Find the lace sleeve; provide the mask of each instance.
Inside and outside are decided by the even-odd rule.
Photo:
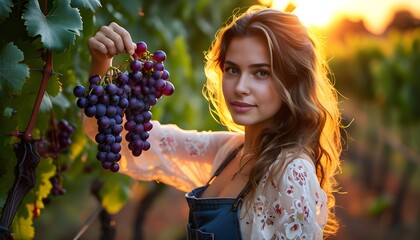
[[[290,162],[282,173],[274,175],[273,181],[266,182],[267,176],[262,180],[257,189],[252,208],[252,239],[322,239],[323,235],[322,231],[327,221],[326,196],[320,186],[313,166],[309,161],[299,158]]]
[[[119,163],[120,167],[119,172],[127,175],[135,179],[148,181],[155,180],[172,186],[183,191],[188,191],[207,182],[213,170],[213,163],[221,148],[235,134],[227,132],[214,132],[206,131],[200,132],[193,130],[183,130],[174,125],[162,125],[157,121],[153,121],[153,128],[150,132],[150,136],[148,140],[151,146],[149,150],[145,151],[138,157],[134,157],[128,148],[128,144],[123,137],[121,144],[122,149],[121,151],[122,157]],[[89,137],[94,140],[96,133],[95,123],[91,120],[87,119],[84,129]],[[125,136],[125,130],[122,135]]]

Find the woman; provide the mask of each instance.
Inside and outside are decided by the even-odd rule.
[[[206,56],[205,72],[207,79],[203,93],[211,105],[211,112],[230,132],[202,132],[181,130],[174,125],[162,125],[156,120],[150,134],[151,148],[139,157],[133,157],[123,141],[121,172],[139,180],[157,180],[187,192],[186,196],[190,209],[188,228],[188,239],[320,239],[336,232],[338,225],[333,213],[335,182],[334,177],[339,169],[339,156],[341,152],[340,121],[336,92],[327,77],[328,72],[314,40],[295,15],[271,9],[255,6],[239,17],[234,16],[231,22],[221,29]],[[91,75],[103,75],[111,65],[112,57],[120,53],[133,54],[136,47],[127,31],[114,23],[104,27],[88,42],[92,58]],[[87,124],[85,128],[90,137],[94,138],[96,131],[94,124]]]

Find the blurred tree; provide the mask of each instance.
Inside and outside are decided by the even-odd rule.
[[[387,27],[385,31],[385,33],[389,33],[391,31],[395,30],[403,32],[406,31],[412,30],[416,28],[420,27],[420,19],[415,18],[412,13],[408,10],[400,10],[396,12],[395,13],[393,19]]]

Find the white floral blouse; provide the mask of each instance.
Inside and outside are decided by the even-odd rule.
[[[282,171],[274,173],[272,181],[266,182],[268,172],[259,184],[251,207],[247,212],[245,207],[241,208],[241,217],[240,222],[243,239],[323,239],[322,230],[327,221],[326,196],[320,186],[315,173],[314,164],[302,158],[291,159]],[[243,142],[243,135],[229,132],[201,132],[190,130],[182,130],[175,125],[161,125],[158,121],[153,121],[153,128],[150,132],[149,140],[151,147],[148,151],[144,151],[140,157],[133,157],[126,142],[122,143],[120,166],[120,172],[138,180],[155,180],[172,186],[182,191],[188,192],[197,187],[205,185],[214,172],[230,152]],[[96,124],[85,124],[85,130],[91,139],[94,139],[96,132]],[[270,168],[271,172],[280,161],[276,160]]]

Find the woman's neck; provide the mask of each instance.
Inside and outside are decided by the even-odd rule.
[[[256,151],[256,147],[260,144],[257,143],[257,140],[259,136],[262,131],[262,129],[260,128],[248,126],[245,126],[244,141],[243,154],[248,154]]]

